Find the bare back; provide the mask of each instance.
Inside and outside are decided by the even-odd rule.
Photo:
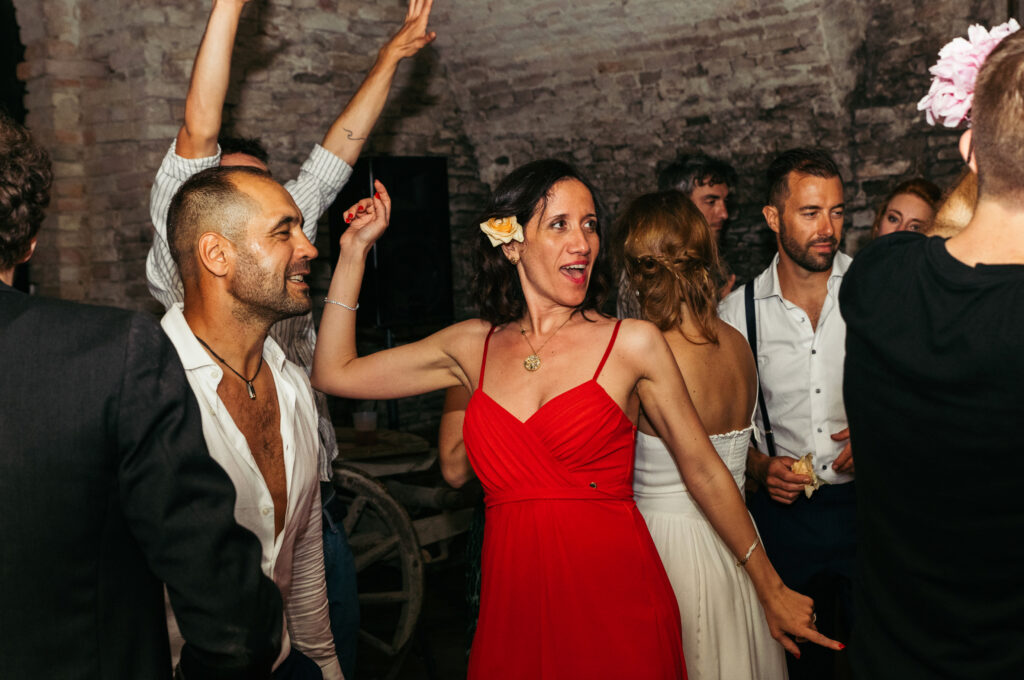
[[[719,344],[708,343],[698,344],[687,339],[679,329],[672,329],[663,333],[682,374],[691,399],[708,434],[721,434],[746,428],[750,423],[756,397],[756,370],[750,348],[742,334],[723,321],[715,319]],[[640,430],[648,434],[656,434],[645,418],[641,418]],[[690,337],[697,338],[696,328],[686,327]]]

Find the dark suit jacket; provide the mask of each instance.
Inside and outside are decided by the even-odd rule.
[[[155,321],[143,314],[28,296],[0,283],[0,679],[147,679],[171,677],[161,581],[166,583],[186,645],[181,664],[187,679],[266,677],[280,647],[281,599],[275,586],[260,570],[261,549],[256,538],[233,520],[234,490],[229,478],[209,455],[202,435],[200,413],[173,346]]]

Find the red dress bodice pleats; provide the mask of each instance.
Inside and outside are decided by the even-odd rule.
[[[597,381],[618,332],[618,324],[593,378],[551,399],[523,423],[484,392],[485,348],[479,384],[466,409],[464,440],[471,463],[484,488],[486,507],[480,615],[469,664],[470,680],[521,679],[553,680],[586,679],[675,680],[685,677],[678,610],[674,594],[645,523],[631,496],[635,427]]]

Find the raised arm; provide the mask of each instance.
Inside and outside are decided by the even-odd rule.
[[[711,444],[688,394],[685,384],[669,348],[660,332],[651,324],[631,324],[623,339],[640,375],[636,388],[645,414],[673,455],[688,489],[739,563],[743,561],[764,609],[773,637],[792,653],[799,656],[799,649],[786,633],[835,649],[841,649],[842,645],[820,634],[809,625],[812,619],[813,601],[786,588],[759,545],[757,534],[735,482]]]
[[[384,106],[399,63],[402,59],[412,56],[436,37],[436,33],[427,31],[427,25],[433,0],[410,0],[403,26],[380,50],[376,61],[357,91],[325,135],[322,146],[349,164],[354,165],[370,132],[375,124]]]
[[[231,60],[241,12],[249,0],[214,0],[209,20],[195,60],[185,106],[185,122],[177,135],[176,153],[183,158],[202,158],[215,155],[222,119],[222,112],[229,84]]]
[[[452,354],[474,322],[464,322],[442,330],[420,341],[361,357],[357,354],[355,337],[357,304],[368,251],[387,227],[390,213],[390,199],[382,183],[375,181],[375,197],[362,200],[346,212],[347,228],[340,240],[340,254],[329,290],[315,350],[311,379],[314,389],[349,398],[372,399],[397,398],[470,383]]]

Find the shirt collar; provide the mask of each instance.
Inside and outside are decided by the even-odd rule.
[[[754,280],[754,299],[763,299],[773,297],[783,298],[778,276],[778,264],[781,257],[776,253],[767,269]],[[837,252],[833,260],[831,272],[827,284],[828,289],[831,293],[846,272],[852,259],[849,255],[842,252]]]
[[[183,303],[174,303],[168,310],[160,323],[176,348],[185,371],[189,371],[209,366],[213,366],[220,370],[220,365],[209,355],[196,338],[183,315]],[[264,361],[272,366],[274,370],[279,371],[283,370],[287,359],[282,349],[268,334],[264,342],[263,355]]]

